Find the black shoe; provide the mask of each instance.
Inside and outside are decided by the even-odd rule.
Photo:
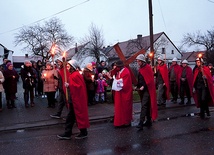
[[[57,135],[58,138],[62,140],[70,140],[71,138],[72,137],[65,134],[60,134],[62,135]]]
[[[61,118],[59,114],[54,114],[56,115],[50,115],[51,119],[52,118],[60,119]]]
[[[144,126],[148,127],[152,126],[152,122],[147,120],[147,121],[144,122],[143,125]]]
[[[187,101],[186,104],[186,105],[190,105],[191,103],[191,101]]]
[[[137,124],[136,128],[143,129],[144,125],[144,124],[141,120],[138,125]]]
[[[180,105],[184,105],[184,101],[182,101],[178,104]]]
[[[75,139],[82,139],[87,138],[87,133],[83,134],[83,133],[78,134],[80,135],[75,136]]]
[[[205,114],[204,113],[200,113],[200,117],[201,119],[205,119]]]

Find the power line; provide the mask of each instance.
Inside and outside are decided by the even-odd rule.
[[[161,6],[160,1],[158,0],[161,12],[161,14],[165,28],[166,28],[166,32],[167,30],[167,29],[164,17]]]
[[[51,17],[53,17],[67,11],[81,5],[88,2],[89,1],[91,0],[86,0],[80,3],[75,5],[63,10],[56,13],[50,16],[43,18],[32,23],[21,26],[17,28],[13,29],[0,33],[0,35],[11,32],[15,31],[19,29],[20,29],[25,26],[30,25],[37,23],[38,23]]]

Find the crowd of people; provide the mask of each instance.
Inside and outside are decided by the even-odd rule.
[[[88,63],[84,69],[80,69],[78,62],[75,60],[66,61],[62,56],[57,58],[54,64],[48,61],[44,63],[40,60],[36,62],[26,60],[21,68],[20,74],[18,74],[10,60],[4,59],[4,63],[1,65],[0,78],[0,111],[2,111],[2,93],[5,92],[7,109],[17,108],[15,102],[17,90],[17,84],[19,77],[21,77],[24,93],[24,104],[26,108],[37,106],[34,101],[35,96],[47,97],[47,108],[55,108],[56,99],[58,102],[56,113],[50,116],[53,118],[61,118],[63,108],[66,107],[69,111],[66,118],[66,124],[64,133],[56,136],[60,139],[70,139],[72,134],[72,129],[75,122],[81,133],[74,138],[79,139],[86,138],[88,134],[87,129],[90,125],[88,115],[88,106],[108,101],[107,94],[107,86],[110,86],[112,90],[112,99],[114,103],[114,126],[118,128],[131,126],[133,102],[133,91],[138,91],[141,101],[141,112],[138,127],[141,131],[146,126],[152,126],[152,122],[158,117],[158,106],[165,107],[167,102],[170,98],[170,92],[172,104],[176,104],[179,96],[181,100],[178,104],[183,105],[187,105],[191,104],[191,98],[193,97],[197,107],[200,108],[200,116],[203,120],[206,116],[210,118],[209,106],[214,106],[214,70],[212,64],[205,66],[201,57],[196,59],[196,65],[194,69],[188,66],[188,60],[183,60],[179,65],[177,58],[172,58],[172,65],[168,68],[163,58],[158,56],[156,67],[152,67],[147,63],[144,55],[141,54],[136,57],[136,62],[139,67],[137,79],[137,84],[133,86],[131,73],[129,68],[125,66],[123,61],[118,61],[114,63],[108,68],[105,61],[101,61],[99,65],[95,62]],[[186,95],[187,101],[184,103]]]

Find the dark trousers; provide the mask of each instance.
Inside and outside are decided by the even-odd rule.
[[[15,107],[15,99],[16,97],[15,93],[10,93],[6,92],[5,94],[6,96],[7,106],[8,108]]]
[[[189,102],[191,100],[191,96],[189,87],[188,82],[184,81],[186,82],[182,82],[181,80],[180,89],[180,94],[181,102],[184,102],[184,99],[185,93],[188,100]]]
[[[30,102],[33,103],[34,101],[34,88],[32,87],[33,88],[28,88],[24,89],[24,97],[25,105],[28,104],[29,99],[30,97]]]
[[[170,81],[170,90],[174,101],[177,101],[178,95],[178,87],[176,81]]]
[[[51,107],[55,107],[55,91],[53,92],[46,92],[48,102],[48,106]]]
[[[93,90],[87,90],[88,96],[88,102],[89,104],[93,104],[95,93],[95,91]]]
[[[150,113],[151,109],[150,110],[151,106],[150,101],[150,96],[148,90],[144,91],[143,90],[142,95],[141,107],[140,122],[144,122],[145,121],[145,117],[147,121],[151,121],[151,111]]]
[[[204,117],[206,111],[207,114],[209,114],[209,110],[208,103],[210,97],[208,88],[203,86],[201,88],[197,88],[197,93],[198,101],[200,105],[200,113],[201,117]]]
[[[57,115],[61,116],[62,111],[66,103],[66,100],[65,93],[62,91],[59,92],[58,104]]]
[[[163,84],[159,84],[158,87],[158,96],[157,97],[158,105],[161,105],[166,103],[166,95],[165,97],[166,86],[163,86]]]
[[[66,124],[65,129],[65,133],[67,136],[71,136],[72,134],[73,124],[74,126],[75,120],[76,122],[75,115],[73,105],[74,104],[70,103],[69,112],[66,118],[66,121],[65,126]],[[85,127],[84,129],[80,129],[80,132],[84,134],[87,134],[87,130]]]

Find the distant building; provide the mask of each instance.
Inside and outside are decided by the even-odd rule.
[[[13,51],[8,49],[4,46],[1,44],[0,45],[0,64],[4,63],[3,62],[3,58],[4,58],[8,59],[12,61],[12,59]]]
[[[169,67],[171,64],[171,60],[175,57],[179,60],[181,60],[182,54],[174,44],[164,32],[162,32],[153,35],[154,43],[153,41],[155,54],[154,58],[156,59],[161,55],[165,60]],[[147,36],[137,35],[137,38],[135,39],[130,40],[122,42],[119,42],[120,49],[121,49],[126,59],[130,57],[135,53],[143,49],[146,51],[145,56],[148,57],[150,52],[150,36]],[[118,60],[119,59],[115,50],[113,46],[108,46],[108,47],[103,49],[103,51],[106,55],[108,58],[110,64]]]
[[[194,51],[192,52],[184,52],[182,53],[183,57],[182,55],[182,60],[186,60],[185,59],[188,61],[189,65],[192,69],[195,67],[195,61],[197,57],[198,59],[198,55],[201,54],[203,55],[203,58],[206,51]]]
[[[28,56],[28,54],[25,54],[25,56],[13,56],[12,58],[13,64],[15,68],[21,68],[21,65],[23,65],[25,60],[34,61],[38,62],[36,61],[41,60],[42,60],[42,58],[38,56]]]

